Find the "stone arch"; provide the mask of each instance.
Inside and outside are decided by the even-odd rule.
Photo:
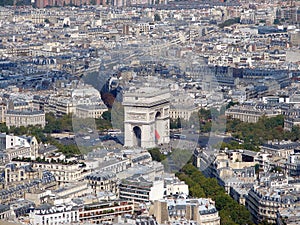
[[[134,146],[136,146],[141,147],[141,139],[142,131],[140,127],[138,126],[134,126],[133,129],[133,142]]]
[[[154,88],[143,87],[132,91],[125,92],[123,96],[124,114],[124,127],[125,129],[124,146],[129,147],[140,146],[144,148],[151,148],[157,146],[158,144],[169,143],[169,117],[170,99],[170,95],[169,90],[165,90]],[[158,141],[154,140],[158,137]],[[141,139],[138,137],[141,136]]]
[[[161,116],[161,112],[159,111],[157,111],[155,115],[155,118],[160,118]]]
[[[161,112],[159,111],[157,111],[155,115],[155,127],[154,125],[155,132],[154,130],[155,134],[155,144],[157,145],[161,137],[161,129],[160,120],[162,116]]]

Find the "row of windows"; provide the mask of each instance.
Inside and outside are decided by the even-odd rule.
[[[30,155],[30,149],[29,151],[27,150],[22,150],[24,151],[19,151],[11,153],[10,152],[10,156],[25,155]]]
[[[76,217],[78,213],[75,211],[73,215],[73,212],[65,214],[64,212],[62,216],[58,216],[52,217],[52,216],[47,218],[44,216],[43,215],[42,220],[46,220],[44,219],[50,220],[48,219],[53,220],[53,219],[55,220],[59,219],[72,217],[74,216]]]

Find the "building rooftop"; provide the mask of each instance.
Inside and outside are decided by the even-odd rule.
[[[20,111],[12,110],[8,110],[6,113],[6,115],[44,115],[46,114],[42,111]]]
[[[116,174],[110,171],[102,171],[100,172],[96,172],[91,174],[87,176],[86,175],[86,179],[90,180],[101,181],[112,180],[110,179],[116,178]]]

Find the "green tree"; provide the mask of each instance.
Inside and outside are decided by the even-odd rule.
[[[5,123],[0,123],[0,132],[3,133],[8,133],[9,131],[9,130]]]
[[[207,110],[203,108],[202,107],[199,111],[199,117],[202,122],[205,121],[210,120],[208,119],[212,119],[211,115],[211,111],[209,110]]]
[[[170,119],[170,129],[178,129],[176,120]]]
[[[257,225],[275,225],[273,223],[269,223],[265,220],[260,223]]]
[[[284,118],[282,115],[278,115],[278,116],[270,118],[264,117],[266,116],[261,117],[257,123],[250,123],[242,122],[238,120],[227,118],[226,131],[232,134],[233,137],[240,139],[245,142],[241,146],[243,148],[256,151],[259,150],[259,146],[264,143],[268,140],[272,140],[276,139],[281,140],[291,137],[296,137],[291,133],[285,132],[283,128],[284,124]]]
[[[240,224],[243,225],[245,224],[252,225],[251,217],[249,211],[243,206],[234,201],[231,197],[227,195],[224,189],[218,184],[216,179],[212,178],[207,178],[196,168],[190,164],[186,164],[176,175],[180,180],[184,180],[189,187],[190,193],[192,196],[196,197],[196,195],[200,195],[206,197],[211,198],[215,201],[217,209],[221,218],[221,224],[227,225],[229,224],[236,225]],[[198,193],[197,190],[201,190]]]
[[[240,23],[240,18],[238,17],[230,19],[229,19],[218,25],[221,29],[222,28],[233,25],[234,24]]]
[[[112,126],[110,121],[100,118],[96,119],[96,125],[98,130],[101,131],[105,130],[112,129]]]
[[[300,128],[299,126],[295,126],[293,127],[292,128],[291,133],[289,135],[290,139],[294,141],[295,141],[299,140],[300,134]]]
[[[35,136],[37,140],[39,143],[42,142],[46,142],[47,140],[47,139],[44,133],[43,134],[43,129],[39,126],[29,126],[27,129],[27,134]]]
[[[159,148],[151,148],[153,149],[149,149],[148,152],[150,153],[153,160],[160,162],[166,159],[166,156],[165,155],[161,153]]]
[[[109,110],[107,111],[105,111],[102,115],[102,117],[104,120],[111,121],[111,111]]]
[[[200,126],[202,132],[206,133],[211,131],[212,123],[213,122],[208,122],[204,123],[204,124]]]
[[[113,128],[116,129],[121,129],[119,130],[124,131],[124,109],[123,105],[119,102],[115,101],[112,109],[111,110],[111,123]]]

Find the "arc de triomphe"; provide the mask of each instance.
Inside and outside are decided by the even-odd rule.
[[[169,89],[165,88],[147,87],[142,87],[138,88],[133,88],[130,90],[125,92],[123,96],[124,115],[125,137],[125,141],[124,145],[130,147],[135,146],[145,148],[151,148],[157,146],[158,144],[169,143],[170,139],[169,134],[169,129],[170,97],[170,93]]]

